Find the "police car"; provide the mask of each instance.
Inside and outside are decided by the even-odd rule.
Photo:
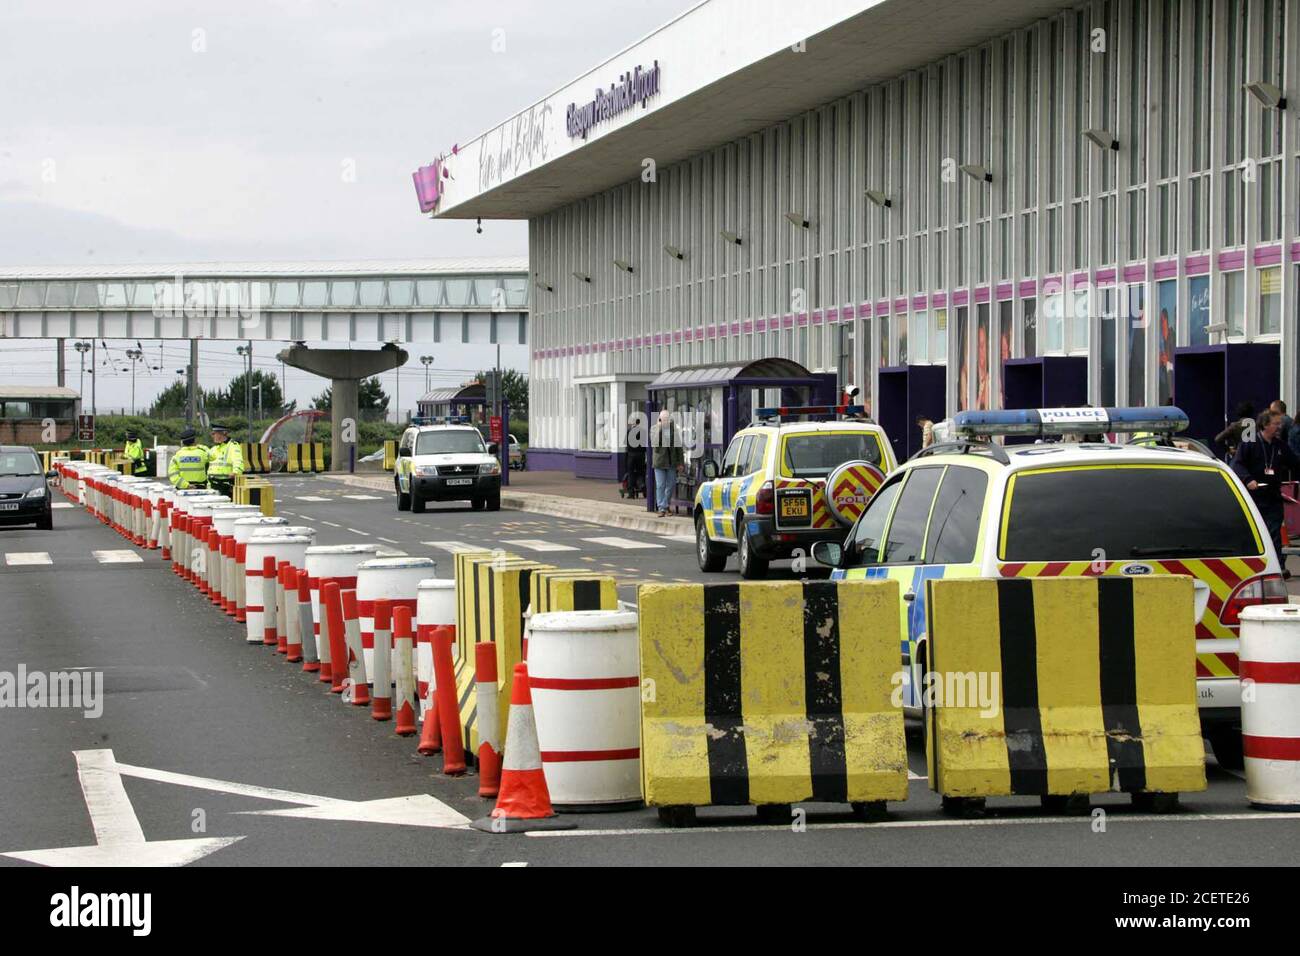
[[[424,513],[426,502],[470,501],[474,509],[500,510],[501,467],[496,444],[486,444],[478,429],[468,423],[467,417],[431,420],[417,419],[404,431],[398,444],[394,478],[398,510]]]
[[[1178,574],[1193,577],[1198,696],[1202,726],[1222,767],[1239,767],[1242,763],[1237,633],[1241,611],[1250,605],[1287,603],[1282,569],[1263,521],[1243,484],[1227,466],[1201,450],[1176,445],[1169,436],[1187,426],[1186,415],[1174,407],[1021,410],[959,413],[952,422],[958,439],[921,450],[883,483],[842,544],[818,544],[812,556],[833,568],[832,579],[883,578],[898,580],[904,596],[900,625],[905,707],[915,717],[926,644],[925,582],[932,578]],[[1038,442],[1001,445],[988,440],[996,436],[1021,436]],[[1133,440],[1121,445],[1104,441],[1104,433],[1127,433]]]
[[[698,564],[704,572],[722,571],[729,553],[736,552],[740,574],[746,578],[763,578],[771,560],[807,553],[816,541],[842,541],[846,532],[896,463],[883,428],[866,418],[861,405],[760,408],[754,423],[735,434],[721,463],[706,459],[702,466],[704,480],[696,491],[693,508]],[[789,419],[839,417],[843,420],[793,421]]]

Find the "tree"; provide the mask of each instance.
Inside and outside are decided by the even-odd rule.
[[[188,397],[186,381],[182,379],[178,379],[157,394],[152,403],[147,414],[152,417],[160,417],[178,414],[184,410]]]
[[[514,369],[506,369],[501,372],[502,388],[505,398],[509,405],[512,418],[528,418],[528,380],[527,375]],[[477,372],[477,379],[485,383],[491,380],[491,370]]]
[[[386,416],[389,405],[389,397],[383,389],[379,377],[375,376],[369,379],[362,380],[359,384],[358,395],[358,410],[362,412],[374,412]],[[332,399],[332,386],[326,388],[323,392],[313,398],[313,408],[322,411],[327,411],[331,409]]]
[[[246,379],[250,386],[248,396],[255,414],[259,406],[259,399],[257,386],[261,386],[260,405],[265,413],[278,416],[293,411],[296,407],[296,402],[285,404],[279,380],[274,373],[255,368],[250,379],[247,372],[242,372],[232,378],[224,390],[206,396],[206,404],[210,413],[218,409],[228,412],[243,412],[246,407]]]

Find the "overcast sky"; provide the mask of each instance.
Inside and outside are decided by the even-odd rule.
[[[455,143],[464,143],[695,4],[694,0],[659,3],[577,0],[544,3],[521,0],[226,0],[0,0],[0,263],[7,265],[294,259],[369,259],[527,254],[525,223],[485,222],[480,236],[472,222],[432,221],[419,215],[410,173]],[[53,342],[8,342],[0,361],[0,381],[29,384],[54,382]],[[493,360],[488,348],[437,346],[444,383]],[[221,386],[237,368],[234,343],[203,345],[203,387]],[[130,404],[130,376],[101,365],[99,410]],[[184,365],[165,357],[166,370],[137,378],[137,402],[142,405]],[[314,376],[290,370],[287,391],[302,403],[325,385]],[[424,381],[417,357],[432,346],[412,346],[412,364],[403,375],[403,405]],[[77,387],[77,355],[69,349],[70,386]],[[515,348],[506,363],[524,367],[527,351]],[[270,344],[263,346],[266,366],[279,370]],[[183,355],[184,343],[168,343],[166,355]],[[143,342],[146,353],[157,354],[158,342]],[[115,352],[135,343],[109,342]]]

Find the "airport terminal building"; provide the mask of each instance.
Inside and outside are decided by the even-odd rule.
[[[612,478],[622,471],[620,412],[650,406],[705,411],[711,445],[721,446],[761,402],[828,399],[852,384],[903,452],[915,449],[917,413],[937,419],[964,408],[1177,403],[1188,411],[1196,434],[1216,433],[1236,402],[1296,397],[1300,95],[1300,0],[980,0],[817,0],[707,0],[439,161],[435,217],[528,218],[532,327],[530,465]]]

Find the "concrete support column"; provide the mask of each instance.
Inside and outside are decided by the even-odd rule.
[[[359,416],[359,384],[361,380],[398,367],[406,363],[409,353],[389,343],[377,350],[323,349],[314,350],[299,344],[278,353],[277,359],[287,365],[331,379],[331,471],[353,470],[355,466],[355,447]]]

